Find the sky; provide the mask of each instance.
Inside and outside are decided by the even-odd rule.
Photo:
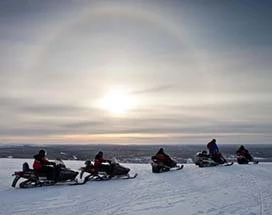
[[[214,137],[222,144],[272,143],[272,71],[272,2],[255,0],[168,0],[110,1],[74,0],[1,0],[0,6],[0,144],[25,143],[58,143],[177,144],[206,143]]]

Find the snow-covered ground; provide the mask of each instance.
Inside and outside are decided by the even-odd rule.
[[[229,167],[221,167],[199,168],[192,164],[185,165],[183,170],[170,172],[159,174],[152,174],[150,164],[126,164],[127,167],[131,168],[131,173],[138,172],[138,178],[131,180],[117,180],[94,182],[89,182],[85,185],[75,186],[64,185],[34,188],[28,189],[12,188],[11,183],[14,178],[10,175],[15,171],[21,169],[22,163],[27,160],[13,159],[0,159],[0,214],[7,215],[35,215],[39,214],[48,215],[72,215],[76,214],[85,215],[104,215],[119,214],[125,215],[129,214],[136,215],[165,215],[169,214],[173,215],[177,214],[192,215],[204,214],[215,215],[272,215],[272,163],[261,163],[257,165],[241,165],[235,164]],[[83,165],[84,161],[65,161],[66,165],[71,168],[76,169]]]

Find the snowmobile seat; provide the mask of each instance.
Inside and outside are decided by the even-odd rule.
[[[34,170],[35,169],[30,169],[29,165],[26,161],[24,164],[23,162],[22,168],[23,172],[27,174],[32,174],[33,172],[36,176],[41,177],[47,177],[46,173],[40,173]]]

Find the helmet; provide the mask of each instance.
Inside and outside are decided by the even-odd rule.
[[[207,151],[205,150],[204,150],[200,153],[203,155],[207,155]]]
[[[46,151],[42,149],[43,150],[40,150],[38,154],[39,154],[39,155],[44,157],[46,155]]]
[[[160,148],[158,152],[159,153],[164,153],[164,149],[162,148]]]
[[[86,160],[85,163],[86,166],[91,166],[91,161],[90,160]]]

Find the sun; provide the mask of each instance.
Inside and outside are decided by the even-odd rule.
[[[111,91],[102,98],[99,103],[100,108],[104,109],[115,115],[123,115],[125,114],[132,108],[133,104],[132,99],[130,95],[121,90],[113,90],[115,91]]]

